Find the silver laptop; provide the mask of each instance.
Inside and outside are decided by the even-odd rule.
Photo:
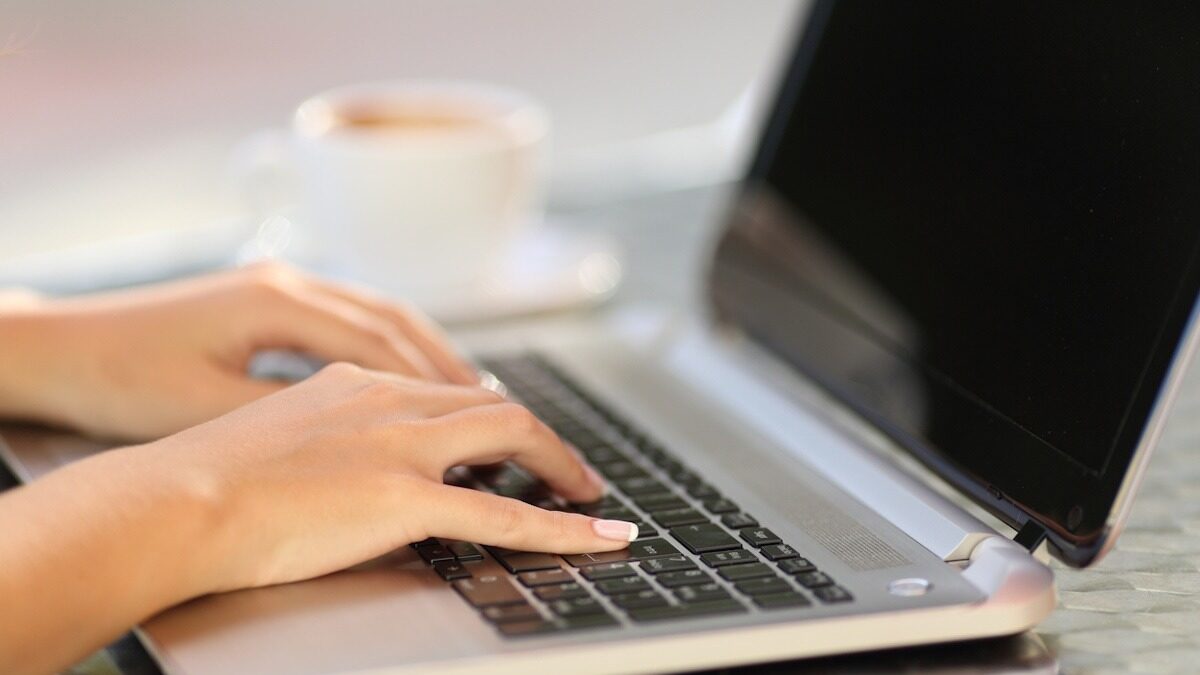
[[[661,322],[600,320],[578,327],[475,335],[481,365],[581,450],[611,483],[611,494],[596,504],[566,505],[514,466],[446,478],[545,506],[639,521],[643,536],[621,552],[563,557],[430,539],[349,571],[308,582],[202,598],[153,618],[138,633],[169,673],[592,673],[677,671],[1018,633],[1038,624],[1056,605],[1045,552],[1074,567],[1094,564],[1113,545],[1195,342],[1200,159],[1198,11],[1124,7],[1075,12],[1038,3],[878,3],[820,0],[804,26],[749,173],[733,201],[704,285],[701,315]],[[26,431],[8,436],[8,457],[26,480],[95,447],[77,439]],[[967,501],[987,512],[991,526],[971,515]]]

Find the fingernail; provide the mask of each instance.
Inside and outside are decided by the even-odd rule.
[[[590,482],[601,490],[602,495],[606,495],[608,492],[608,486],[603,477],[590,465],[584,464],[584,470]]]
[[[634,541],[638,535],[638,526],[633,523],[616,520],[594,520],[592,523],[593,530],[600,537],[612,540],[630,542]]]

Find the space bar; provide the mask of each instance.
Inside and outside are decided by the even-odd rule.
[[[746,611],[745,607],[735,600],[730,599],[684,605],[650,607],[628,610],[629,617],[636,622],[645,622],[698,617]]]

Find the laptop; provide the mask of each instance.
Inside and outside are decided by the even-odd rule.
[[[1196,343],[1200,156],[1200,9],[1186,2],[1169,7],[1089,5],[1086,12],[1042,3],[879,3],[821,0],[813,4],[788,64],[754,160],[730,205],[692,316],[637,323],[597,318],[584,326],[484,333],[472,340],[483,367],[580,450],[610,482],[610,495],[595,504],[565,504],[516,467],[448,474],[447,480],[555,508],[638,521],[642,536],[620,552],[569,556],[491,549],[469,542],[426,540],[349,571],[303,583],[205,597],[162,613],[138,629],[168,673],[594,673],[678,671],[1013,634],[1035,627],[1056,605],[1048,554],[1076,568],[1097,563],[1114,543]],[[97,447],[68,435],[23,430],[7,434],[5,454],[25,480]]]

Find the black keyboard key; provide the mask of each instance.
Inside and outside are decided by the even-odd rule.
[[[554,601],[562,599],[570,599],[584,597],[591,597],[586,588],[574,582],[534,587],[533,592],[540,599],[544,601]]]
[[[445,545],[459,562],[470,562],[481,561],[483,557],[482,553],[477,546],[469,542],[455,541]]]
[[[703,480],[684,465],[680,463],[676,463],[667,468],[666,470],[670,478],[681,485],[687,486],[703,484]]]
[[[541,620],[541,615],[534,607],[526,603],[524,604],[501,605],[485,607],[482,612],[484,618],[493,623],[501,623],[518,621]]]
[[[578,630],[611,627],[618,626],[619,622],[614,618],[606,613],[595,613],[591,614],[582,614],[560,619],[563,630]]]
[[[636,576],[636,571],[628,564],[624,562],[615,562],[611,563],[602,563],[581,568],[581,573],[587,580],[596,581],[631,576]]]
[[[793,558],[780,561],[778,565],[779,570],[785,573],[794,575],[803,573],[816,571],[817,568],[808,560],[804,558]]]
[[[826,586],[815,589],[813,593],[816,597],[824,603],[830,603],[847,602],[853,599],[849,592],[839,586]]]
[[[621,500],[611,495],[607,495],[593,502],[573,504],[573,507],[580,512],[586,514],[592,510],[615,507],[621,507],[626,505]]]
[[[520,468],[513,465],[508,465],[488,477],[484,482],[496,495],[525,500],[535,491],[545,489],[537,478]]]
[[[624,610],[664,606],[669,604],[667,600],[655,590],[649,589],[637,592],[612,597],[612,603]]]
[[[563,558],[571,565],[577,567],[582,567],[589,566],[601,563],[610,563],[626,561],[633,559],[630,549],[620,549],[622,550],[603,552],[563,555]]]
[[[630,521],[638,526],[638,534],[637,539],[641,539],[658,536],[659,532],[655,527],[641,520]]]
[[[810,606],[812,602],[798,592],[792,591],[774,594],[766,594],[753,596],[753,601],[758,605],[766,609],[788,608]]]
[[[522,637],[539,635],[555,631],[558,628],[552,623],[539,619],[526,621],[498,623],[497,628],[501,634],[507,637]]]
[[[750,528],[741,530],[740,534],[743,540],[755,547],[760,547],[768,545],[781,543],[781,539],[771,531],[765,528]]]
[[[629,443],[639,448],[648,442],[647,436],[637,431],[631,429],[624,432],[624,439]]]
[[[639,515],[631,509],[627,507],[614,507],[610,508],[602,509],[588,515],[598,518],[612,520],[619,520],[628,522],[632,522],[640,519]]]
[[[755,527],[759,524],[757,520],[748,514],[744,513],[730,513],[722,516],[721,519],[722,524],[731,529],[739,530],[744,528]]]
[[[515,552],[498,549],[493,549],[493,554],[508,571],[514,574],[530,571],[560,568],[560,562],[557,556],[543,553]]]
[[[565,570],[560,568],[549,570],[531,571],[518,574],[520,582],[527,587],[534,587],[566,583],[572,582],[573,580],[570,574]]]
[[[696,569],[695,563],[685,556],[680,554],[664,557],[644,560],[641,564],[642,569],[648,573],[656,576],[661,574],[685,570]]]
[[[786,544],[774,544],[761,547],[761,551],[770,561],[780,561],[799,557],[799,553],[792,547]]]
[[[608,441],[588,426],[576,418],[577,407],[558,405],[564,402],[561,397],[557,400],[535,396],[530,400],[523,400],[523,403],[562,438],[583,452],[608,445]],[[522,398],[530,397],[527,390],[520,394]]]
[[[655,579],[658,583],[667,588],[676,588],[682,586],[699,585],[713,581],[709,573],[698,568],[692,568],[678,571],[668,572],[656,575]]]
[[[674,479],[675,474],[685,469],[681,461],[674,457],[669,455],[664,455],[653,462]]]
[[[583,596],[550,601],[547,605],[555,615],[563,617],[571,617],[590,614],[603,614],[607,612],[596,598],[588,596]]]
[[[661,467],[665,463],[674,459],[672,455],[662,447],[651,442],[646,442],[638,446],[643,455],[656,465]]]
[[[595,583],[595,588],[602,593],[606,595],[615,595],[638,592],[651,589],[649,582],[642,578],[637,576],[630,576],[613,579],[603,580]]]
[[[719,526],[711,523],[705,523],[675,528],[671,529],[671,535],[692,552],[697,554],[741,548],[740,543]]]
[[[612,481],[617,481],[625,479],[649,477],[649,475],[645,470],[629,461],[619,461],[598,465],[596,468],[602,475]]]
[[[624,520],[628,521],[635,520],[639,517],[636,513],[623,504],[617,503],[613,504],[587,505],[577,507],[579,512],[592,517],[606,519]]]
[[[669,488],[661,482],[651,477],[642,477],[626,478],[613,481],[614,485],[621,491],[630,496],[636,496],[669,491]]]
[[[642,560],[652,558],[676,555],[680,553],[678,549],[673,546],[665,540],[659,539],[639,540],[631,543],[628,550],[635,559]]]
[[[737,504],[727,499],[721,498],[708,500],[704,502],[704,508],[709,512],[715,514],[725,514],[738,511],[740,510]]]
[[[625,455],[611,446],[600,444],[586,449],[580,448],[581,452],[589,462],[595,465],[621,461],[627,461]]]
[[[554,428],[557,433],[585,454],[595,449],[607,447],[607,442],[595,433],[573,421],[567,421],[555,422],[556,414],[543,410],[538,412],[541,418]]]
[[[710,522],[707,516],[693,509],[686,508],[660,512],[652,514],[652,518],[661,526],[668,529],[680,526]]]
[[[759,577],[761,578],[748,579],[735,583],[735,588],[739,591],[750,596],[782,593],[793,590],[791,586],[783,579],[776,577]]]
[[[706,483],[701,482],[691,484],[686,487],[687,493],[694,498],[704,500],[712,500],[720,497],[720,493],[714,488]]]
[[[775,577],[776,573],[770,567],[763,563],[749,563],[718,568],[718,574],[729,581],[739,581],[752,578],[761,577]]]
[[[674,588],[673,592],[680,601],[686,604],[732,598],[726,589],[718,583],[710,581],[705,583]]]
[[[636,609],[629,610],[628,614],[633,621],[640,622],[649,622],[678,619],[696,618],[722,614],[745,612],[746,608],[734,599],[700,603]]]
[[[803,586],[810,589],[834,585],[833,581],[827,574],[817,571],[798,574],[794,578]]]
[[[471,572],[464,567],[464,565],[456,561],[441,561],[434,564],[433,568],[443,580],[450,581],[458,579],[470,578],[472,576]]]
[[[678,498],[678,495],[664,486],[664,489],[654,492],[644,492],[633,498],[634,503],[643,508],[648,507],[660,502],[667,501]]]
[[[419,549],[423,547],[432,546],[437,546],[442,544],[438,539],[430,537],[423,540],[411,543],[410,547],[414,549]]]
[[[689,503],[673,493],[664,493],[653,493],[638,497],[634,499],[634,503],[640,508],[652,514],[658,512],[687,508]]]
[[[425,546],[416,549],[418,553],[426,563],[431,564],[442,562],[451,562],[455,560],[454,554],[446,547],[440,544]]]
[[[745,563],[758,562],[758,558],[752,552],[740,549],[708,553],[699,556],[703,562],[711,567],[718,567]]]
[[[454,588],[472,605],[479,608],[496,605],[525,603],[525,600],[517,589],[507,577],[492,575],[471,579],[464,579],[453,582]]]

